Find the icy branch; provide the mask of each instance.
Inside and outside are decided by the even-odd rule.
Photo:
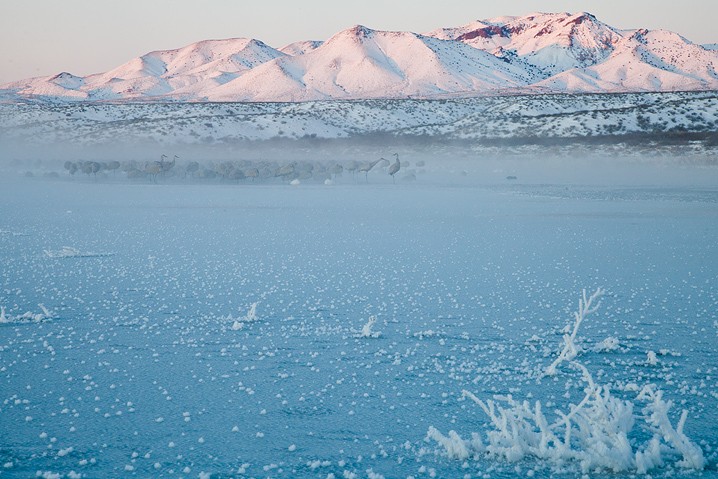
[[[564,342],[563,348],[558,357],[546,370],[544,375],[549,376],[554,376],[557,372],[556,368],[564,361],[572,361],[580,353],[580,346],[577,346],[576,341],[577,334],[580,327],[585,318],[597,311],[601,303],[599,299],[605,292],[600,288],[598,288],[587,300],[585,288],[582,292],[582,297],[579,301],[579,306],[578,311],[574,312],[574,326],[571,334],[564,334],[563,338]]]

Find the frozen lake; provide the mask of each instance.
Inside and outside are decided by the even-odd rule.
[[[478,405],[461,397],[464,389],[485,400],[498,393],[539,400],[551,411],[581,401],[583,384],[571,373],[540,379],[541,372],[556,358],[582,289],[605,288],[601,308],[582,325],[583,364],[617,396],[635,401],[637,417],[642,414],[635,387],[653,383],[675,404],[669,415],[675,425],[684,409],[688,411],[685,433],[705,455],[704,477],[718,477],[718,190],[556,186],[498,187],[402,185],[262,186],[142,185],[39,181],[3,182],[0,209],[0,302],[6,312],[0,328],[0,477],[336,477],[492,477],[576,475],[576,465],[561,468],[530,456],[515,463],[484,455],[464,460],[450,457],[426,433],[432,426],[445,434],[454,429],[464,439],[489,430],[487,417]],[[668,451],[665,464],[651,473],[659,477],[683,470]],[[377,338],[359,334],[372,315]],[[256,302],[256,321],[243,320]],[[650,435],[640,431],[630,438],[639,442]]]

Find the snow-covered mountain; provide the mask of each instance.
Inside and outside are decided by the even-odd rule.
[[[718,81],[718,52],[709,50],[691,43],[675,33],[658,30],[654,31],[638,30],[624,37],[617,43],[610,56],[600,63],[583,68],[578,67],[558,74],[537,84],[552,89],[564,89],[568,91],[664,91],[687,90],[714,90]]]
[[[0,86],[0,98],[12,100],[24,97],[76,100],[291,101],[374,98],[433,98],[510,93],[718,90],[718,49],[698,45],[675,33],[658,30],[620,30],[603,23],[589,13],[537,13],[521,17],[502,17],[472,22],[464,26],[438,29],[424,34],[380,31],[358,25],[340,32],[325,41],[299,41],[277,50],[255,39],[204,40],[179,49],[149,53],[105,73],[81,77],[64,72],[54,76],[29,79]]]
[[[242,38],[201,41],[179,49],[152,52],[132,60],[108,72],[81,77],[65,72],[49,77],[43,77],[12,83],[0,88],[17,91],[20,95],[66,97],[74,99],[89,100],[145,99],[169,97],[179,99],[194,100],[202,98],[205,91],[209,91],[242,75],[260,64],[287,55],[257,40]]]
[[[484,51],[460,43],[404,32],[381,32],[358,25],[335,35],[319,47],[305,54],[280,58],[257,67],[234,80],[207,92],[207,99],[215,101],[296,101],[338,98],[372,98],[426,96],[456,92],[481,91],[525,85],[527,80],[525,70],[502,60]]]
[[[426,35],[459,41],[513,62],[524,64],[539,76],[546,78],[569,69],[589,66],[601,62],[610,55],[614,47],[622,38],[621,32],[599,21],[589,13],[570,14],[562,13],[537,14],[521,17],[503,17],[473,22],[461,27],[438,29]]]

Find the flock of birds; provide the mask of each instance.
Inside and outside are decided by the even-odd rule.
[[[394,163],[382,158],[370,161],[363,161],[352,160],[344,162],[332,161],[294,161],[287,163],[268,160],[242,160],[201,163],[197,161],[189,161],[177,167],[177,161],[181,158],[176,154],[170,162],[164,153],[158,161],[139,162],[135,160],[121,161],[66,161],[64,167],[70,174],[83,173],[87,175],[96,175],[103,172],[123,172],[131,179],[147,179],[156,184],[159,178],[177,177],[200,179],[221,179],[238,182],[243,180],[256,181],[276,179],[289,182],[306,180],[324,182],[331,181],[346,172],[355,177],[363,172],[365,183],[369,181],[369,172],[382,168],[396,183],[396,175],[403,168],[398,153],[394,153]],[[415,179],[415,173],[409,170],[404,179],[410,180]],[[425,162],[419,161],[415,166],[423,167]],[[409,166],[409,162],[405,162],[403,166]]]

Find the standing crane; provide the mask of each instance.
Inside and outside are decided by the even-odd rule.
[[[167,156],[163,155],[163,161],[161,163],[161,170],[163,173],[168,171],[172,169],[175,165],[176,161],[179,157],[178,155],[174,155],[173,160],[170,162],[164,161],[165,157]]]
[[[365,179],[368,184],[368,172],[372,170],[378,163],[382,161],[387,161],[383,158],[379,159],[374,161],[364,163],[358,167],[358,171],[360,172],[364,172],[365,174]]]
[[[394,153],[395,159],[396,157],[396,162],[390,165],[388,173],[392,176],[393,182],[395,182],[395,174],[399,171],[401,166],[398,153]]]

